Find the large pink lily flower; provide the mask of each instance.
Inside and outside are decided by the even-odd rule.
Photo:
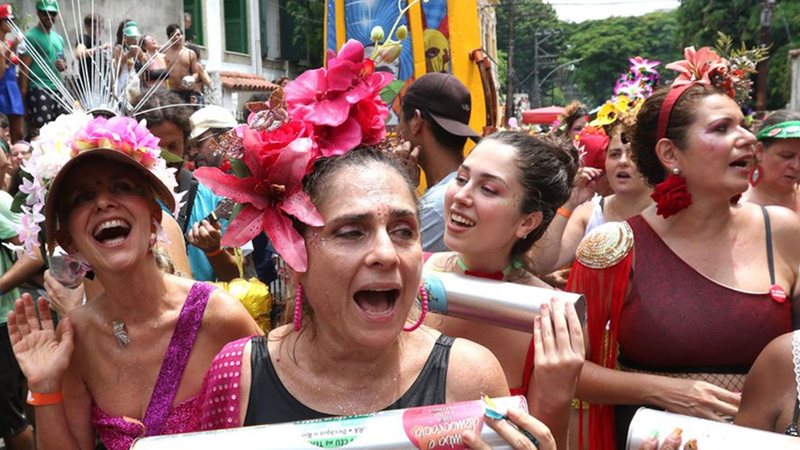
[[[727,70],[727,61],[719,56],[718,54],[708,47],[704,47],[696,51],[693,46],[685,48],[685,60],[674,62],[667,65],[666,68],[679,72],[678,78],[674,81],[672,86],[679,86],[695,82],[703,84],[710,84],[712,75],[716,72],[723,73]]]
[[[292,121],[271,132],[258,132],[245,127],[243,131],[243,143],[245,150],[243,160],[250,172],[250,176],[243,178],[227,174],[216,168],[205,167],[195,170],[194,176],[218,195],[230,198],[244,206],[229,225],[222,239],[222,246],[240,246],[256,237],[262,229],[267,233],[276,250],[295,271],[304,272],[307,268],[307,256],[303,237],[293,228],[291,216],[310,226],[322,226],[324,221],[306,193],[302,189],[302,180],[315,153],[311,133],[302,122]]]

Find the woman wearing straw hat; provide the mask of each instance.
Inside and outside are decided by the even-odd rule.
[[[72,260],[88,265],[105,288],[104,294],[72,312],[55,331],[45,299],[38,299],[39,322],[33,300],[28,294],[19,299],[9,317],[9,332],[14,351],[30,385],[29,403],[36,406],[38,449],[93,449],[96,433],[109,450],[126,450],[137,437],[193,431],[193,408],[202,378],[216,352],[229,340],[258,333],[258,327],[238,301],[204,283],[169,275],[158,269],[153,249],[160,233],[158,225],[162,212],[159,202],[172,210],[176,204],[168,186],[173,175],[167,170],[154,138],[143,125],[123,116],[107,119],[100,117],[82,124],[72,140],[73,156],[58,171],[50,185],[45,207],[47,244],[51,249],[56,242],[68,251]]]

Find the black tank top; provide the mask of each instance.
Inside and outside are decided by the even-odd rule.
[[[292,396],[280,380],[270,359],[266,336],[252,338],[251,362],[252,368],[252,380],[248,408],[243,426],[270,424],[331,417],[331,415],[311,409]],[[440,335],[419,375],[407,392],[385,410],[399,409],[445,403],[447,369],[450,351],[454,338],[444,335]]]

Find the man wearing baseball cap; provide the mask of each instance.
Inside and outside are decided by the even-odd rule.
[[[187,153],[190,159],[194,162],[196,167],[219,167],[225,153],[219,147],[212,144],[218,136],[239,125],[232,113],[223,107],[215,105],[208,105],[194,112],[190,118],[192,129],[190,136],[190,145]]]
[[[423,250],[430,252],[447,251],[444,241],[444,196],[447,184],[454,179],[458,168],[463,161],[463,152],[467,137],[477,142],[481,136],[469,127],[471,108],[471,96],[466,87],[454,76],[443,73],[429,73],[422,76],[409,86],[403,98],[398,128],[401,138],[408,142],[410,146],[419,148],[418,162],[425,173],[428,188],[419,201]]]
[[[25,38],[27,45],[20,52],[23,64],[20,66],[19,87],[26,104],[26,113],[28,121],[29,133],[40,128],[46,123],[53,120],[65,111],[63,107],[53,96],[58,92],[57,85],[58,81],[50,77],[57,77],[59,72],[66,70],[67,66],[64,56],[64,39],[52,29],[59,12],[58,0],[37,0],[36,7],[39,24],[26,33]],[[33,58],[36,54],[40,58]]]

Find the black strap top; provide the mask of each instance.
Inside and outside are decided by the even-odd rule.
[[[248,407],[243,426],[270,424],[331,417],[331,415],[311,409],[293,397],[280,380],[270,359],[266,336],[253,337],[251,354],[252,378]],[[388,410],[446,403],[446,381],[449,355],[454,338],[444,335],[440,335],[419,375],[410,388],[396,401],[384,409]]]

